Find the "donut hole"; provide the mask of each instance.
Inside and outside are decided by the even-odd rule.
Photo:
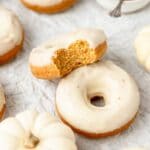
[[[90,99],[91,104],[97,107],[104,107],[105,105],[105,101],[103,96],[95,96]]]

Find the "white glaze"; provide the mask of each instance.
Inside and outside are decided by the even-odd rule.
[[[31,5],[42,6],[47,7],[45,6],[50,6],[58,4],[64,1],[65,0],[24,0],[25,2]]]
[[[68,76],[61,80],[58,86],[56,94],[56,104],[59,112],[64,119],[70,124],[74,127],[83,131],[90,133],[106,133],[112,131],[121,127],[128,123],[136,114],[138,110],[140,101],[139,98],[139,94],[138,89],[135,83],[131,77],[127,73],[117,66],[109,61],[99,63],[87,66],[77,69],[70,74]],[[105,107],[96,107],[90,103],[90,97],[99,95],[104,97],[105,101]]]
[[[22,28],[18,19],[11,11],[1,6],[0,7],[0,56],[1,56],[5,54],[15,47],[16,46],[20,44],[22,40],[23,37]]]
[[[87,41],[90,45],[91,48],[95,49],[95,48],[106,40],[106,37],[103,31],[99,29],[94,29],[88,28],[90,29],[80,29],[74,32],[69,33],[58,37],[54,39],[52,39],[45,43],[41,45],[36,48],[33,49],[30,55],[29,62],[31,65],[36,66],[45,66],[50,64],[54,62],[52,62],[52,57],[54,56],[56,51],[60,49],[68,48],[69,45],[77,41],[78,40],[83,40]]]
[[[137,57],[140,63],[144,66],[145,66],[146,69],[150,71],[150,26],[146,26],[148,27],[143,28],[141,32],[140,30],[140,32],[136,38],[135,42],[134,46],[135,45]]]
[[[26,148],[24,144],[25,144],[28,139],[28,135],[31,133],[40,140],[38,145],[35,147],[31,149],[34,150],[77,150],[75,143],[75,138],[73,133],[71,129],[62,123],[56,118],[51,116],[50,114],[45,112],[43,113],[39,113],[35,111],[26,111],[19,114],[15,117],[6,119],[0,123],[0,147],[4,150],[31,150],[30,148]]]
[[[5,104],[5,100],[4,91],[1,85],[0,86],[0,111],[2,111],[2,109]]]
[[[143,8],[144,7],[150,2],[150,0],[128,0],[129,1],[125,1],[122,7],[122,12],[128,13],[131,12],[136,11]],[[100,4],[101,6],[111,11],[112,10],[116,7],[119,2],[119,0],[97,0]]]

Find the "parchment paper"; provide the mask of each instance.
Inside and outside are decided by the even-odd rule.
[[[150,7],[145,8],[143,11],[121,17],[116,19],[109,17],[106,11],[94,0],[81,0],[71,9],[63,13],[52,15],[45,15],[36,13],[29,10],[24,7],[19,0],[0,0],[0,3],[11,9],[19,16],[25,31],[25,38],[24,47],[21,53],[17,57],[16,59],[9,63],[0,67],[0,82],[4,87],[7,100],[7,106],[6,117],[13,116],[17,113],[26,109],[34,108],[40,111],[47,111],[54,114],[55,94],[58,80],[52,81],[45,81],[34,78],[30,72],[28,65],[28,57],[32,48],[53,37],[65,32],[68,32],[80,27],[99,27],[104,29],[108,38],[109,48],[105,59],[110,59],[123,68],[134,77],[139,87],[141,94],[141,105],[137,119],[131,127],[126,131],[116,136],[108,138],[96,140],[90,140],[78,135],[77,136],[77,144],[79,150],[120,150],[123,148],[131,146],[150,146],[150,74],[145,71],[137,62],[133,46],[133,42],[138,31],[144,26],[150,24]]]

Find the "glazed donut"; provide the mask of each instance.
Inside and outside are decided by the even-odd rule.
[[[77,0],[21,0],[22,3],[28,8],[41,13],[55,13],[66,10],[67,9],[71,7],[72,6],[74,5]]]
[[[5,100],[4,91],[0,83],[0,118],[1,120],[3,116],[5,111],[5,106],[6,108],[5,104]]]
[[[140,101],[138,88],[132,78],[123,70],[119,67],[114,64],[110,61],[104,61],[100,63],[82,67],[76,70],[61,80],[58,86],[56,94],[56,109],[60,117],[64,122],[70,126],[77,132],[88,137],[95,138],[105,137],[117,134],[124,130],[128,128],[129,126],[134,120],[138,111]],[[104,101],[104,106],[98,107],[91,104],[92,99],[98,96],[103,97]]]
[[[82,29],[66,34],[54,39],[50,40],[47,42],[33,49],[30,55],[29,62],[31,69],[32,73],[38,78],[45,79],[53,79],[65,76],[69,73],[74,69],[80,66],[81,66],[92,63],[96,61],[104,55],[107,47],[106,38],[106,37],[103,31],[99,29]]]
[[[19,52],[22,47],[23,41],[23,30],[21,25],[18,19],[14,14],[14,13],[7,9],[1,6],[0,7],[0,64],[3,64],[7,62],[11,59],[15,57],[18,52]]]
[[[149,71],[150,71],[150,26],[148,26],[146,27],[141,30],[136,38],[135,42],[134,46],[135,45],[136,52],[138,61]]]

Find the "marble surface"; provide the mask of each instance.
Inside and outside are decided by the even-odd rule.
[[[19,112],[28,108],[34,108],[40,111],[47,111],[54,114],[55,92],[59,80],[49,81],[38,80],[31,75],[28,65],[28,57],[32,48],[52,37],[64,32],[71,31],[79,27],[100,27],[104,29],[108,37],[109,48],[107,54],[104,59],[110,59],[130,73],[135,79],[139,87],[141,95],[141,106],[136,120],[132,126],[126,131],[116,136],[108,138],[96,140],[90,140],[78,135],[77,136],[77,144],[79,150],[120,150],[126,147],[144,146],[149,147],[150,145],[150,97],[150,75],[137,63],[133,46],[133,42],[138,31],[142,27],[150,23],[150,6],[146,7],[143,11],[128,15],[125,15],[120,18],[115,19],[108,16],[106,11],[97,4],[96,0],[81,0],[71,9],[63,13],[52,15],[43,15],[35,13],[27,9],[17,0],[1,0],[0,3],[13,10],[19,17],[24,27],[25,33],[25,41],[23,50],[17,57],[16,59],[9,63],[0,67],[0,81],[4,87],[7,100],[7,109],[6,116],[12,116]]]

